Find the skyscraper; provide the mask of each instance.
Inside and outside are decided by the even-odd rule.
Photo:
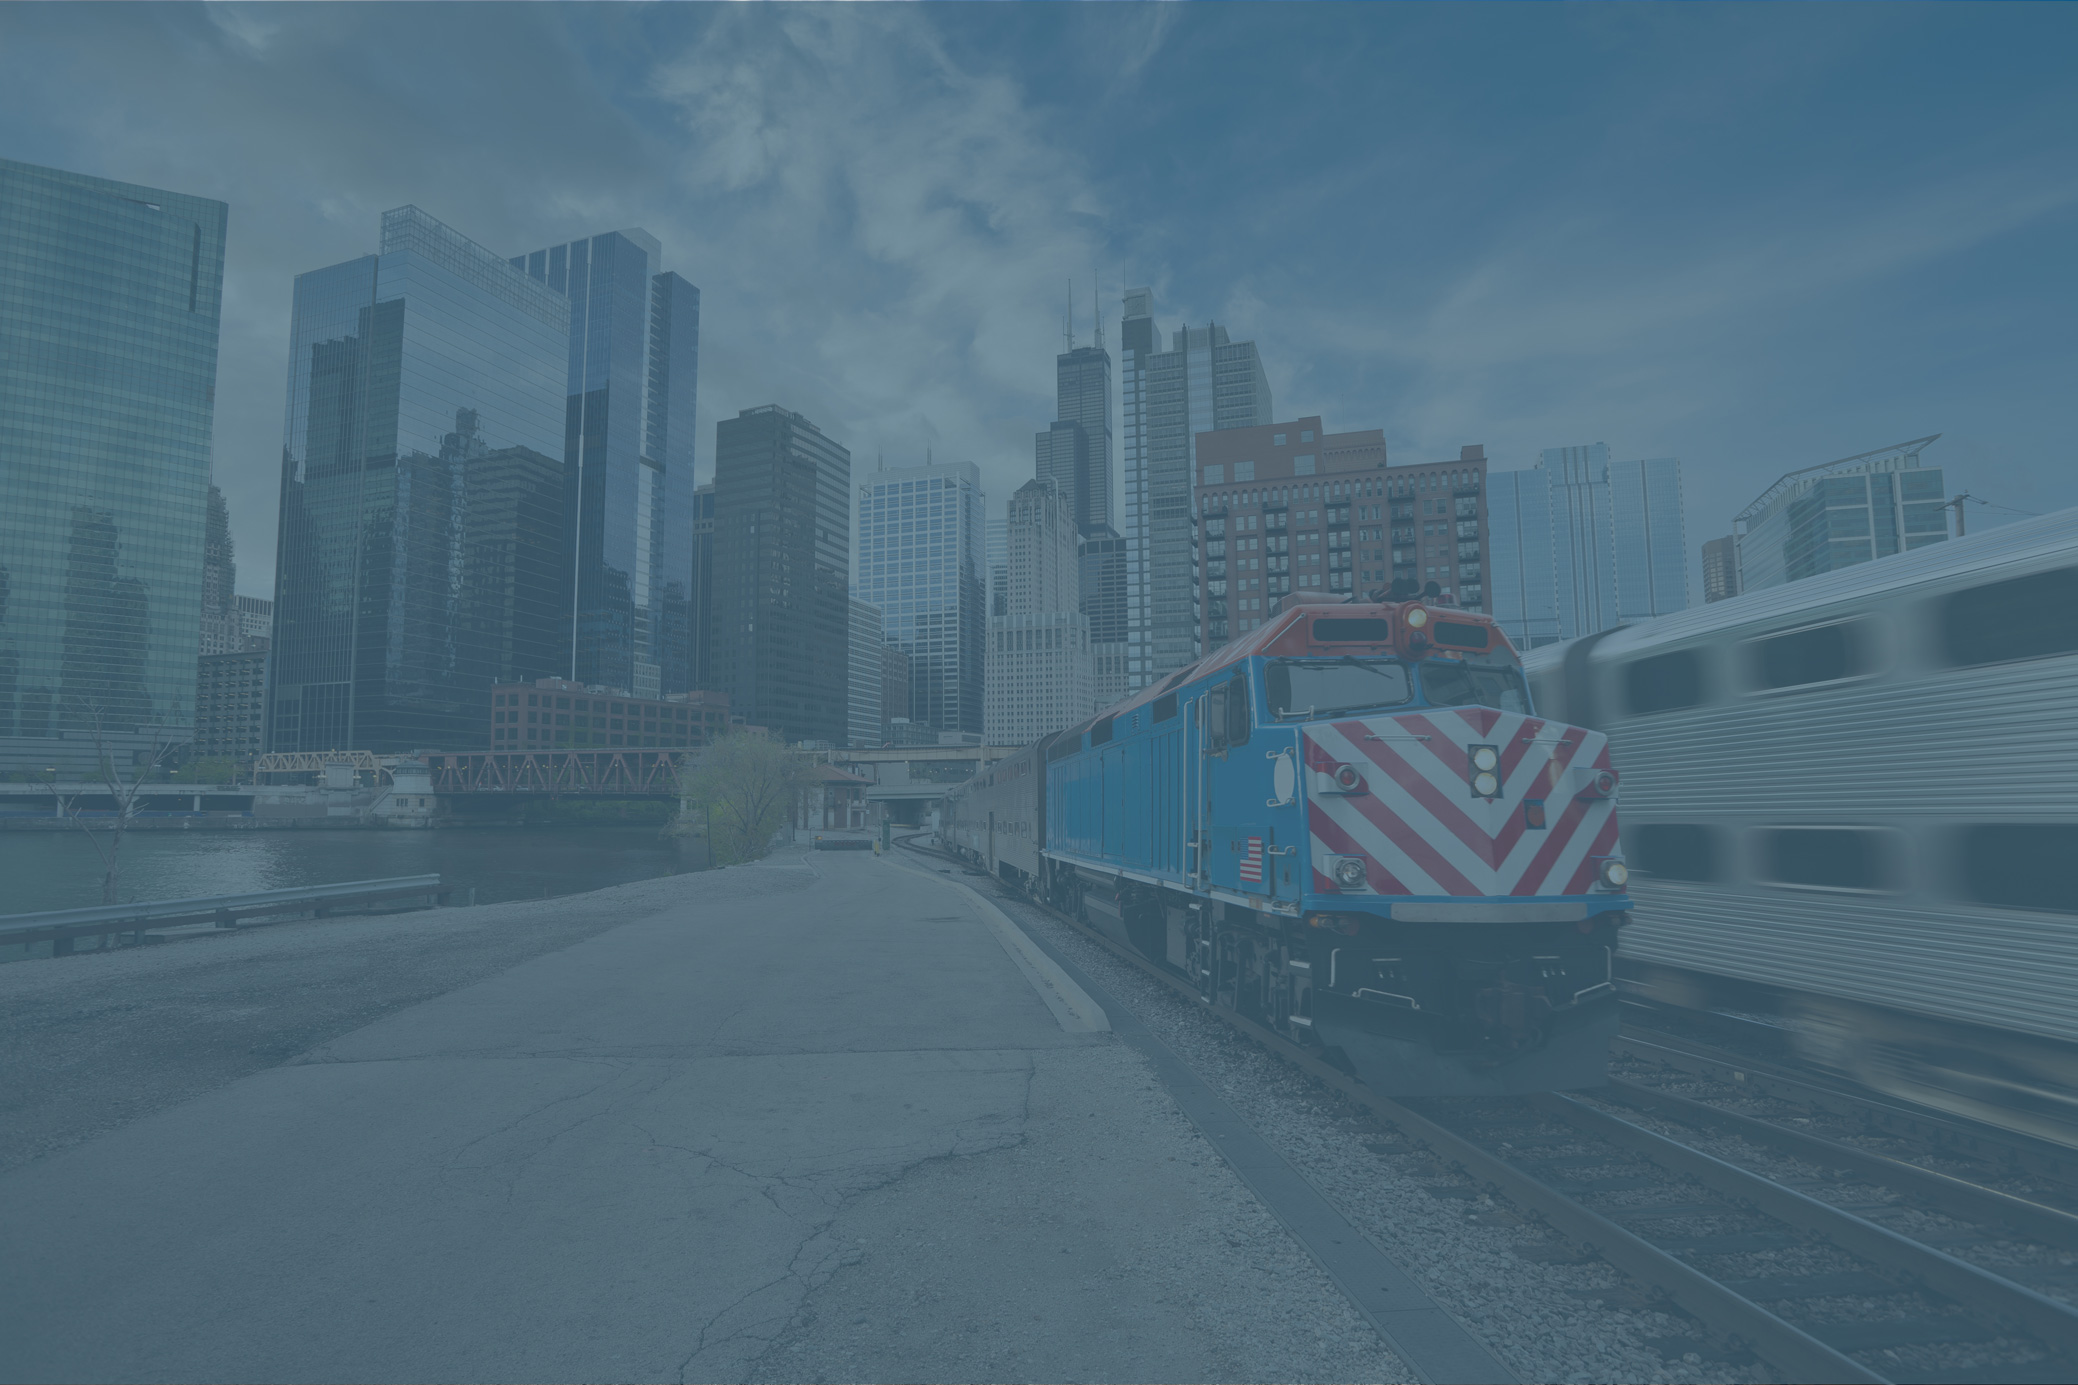
[[[847,671],[847,747],[864,748],[878,747],[884,739],[883,681],[884,673],[882,623],[879,609],[855,598],[849,602],[849,649]]]
[[[965,462],[876,471],[859,487],[860,597],[881,608],[884,639],[910,656],[910,721],[944,732],[982,733],[984,718],[984,669],[987,614],[985,503],[977,467]]]
[[[1111,524],[1113,439],[1111,419],[1111,358],[1100,338],[1095,345],[1070,349],[1058,356],[1056,420],[1035,438],[1035,476],[1052,483],[1070,506],[1077,532],[1085,535]]]
[[[569,325],[569,300],[414,206],[384,213],[379,253],[297,276],[293,299],[267,743],[275,751],[350,749],[390,752],[481,746],[491,686],[560,674],[568,667],[570,560],[563,539],[564,428]]]
[[[1738,595],[1740,591],[1736,536],[1729,535],[1704,542],[1702,553],[1702,571],[1705,603],[1711,603]]]
[[[570,316],[564,459],[577,617],[563,676],[648,699],[694,687],[691,576],[700,290],[675,273],[661,270],[661,245],[645,231],[630,228],[515,256],[508,263],[567,298]]]
[[[1079,586],[1081,609],[1089,621],[1092,665],[1092,697],[1098,707],[1106,706],[1125,697],[1128,691],[1127,546],[1125,539],[1108,525],[1095,528],[1078,542]]]
[[[1200,652],[1196,523],[1192,510],[1196,437],[1207,431],[1270,424],[1273,414],[1269,387],[1254,342],[1233,343],[1218,324],[1175,331],[1167,351],[1159,351],[1150,289],[1128,290],[1121,328],[1125,486],[1124,533],[1127,540],[1128,685],[1135,690],[1161,674],[1192,662]]]
[[[119,764],[154,740],[182,739],[193,724],[227,207],[221,202],[0,159],[0,444],[0,769],[34,768],[59,763],[65,737],[81,743],[90,768],[96,727]]]
[[[202,605],[199,652],[205,656],[241,652],[246,648],[235,600],[235,560],[227,507],[220,489],[213,484],[209,488],[203,560]]]
[[[745,410],[718,424],[715,456],[711,670],[716,689],[728,693],[733,713],[790,741],[818,741],[841,747],[849,736],[846,707],[850,640],[850,454],[806,418],[775,404]]]
[[[1921,465],[1921,451],[1940,438],[1938,434],[1791,472],[1781,478],[1735,518],[1739,589],[1748,591],[1850,566],[1948,539],[1943,471]]]
[[[1490,473],[1488,500],[1493,533],[1491,611],[1519,648],[1532,648],[1687,608],[1689,599],[1679,459],[1610,462],[1607,444],[1544,449],[1537,466],[1527,471]]]
[[[993,745],[1022,745],[1079,720],[1093,710],[1089,621],[1080,609],[1077,541],[1071,504],[1049,480],[1036,479],[1019,488],[1007,505],[1009,587],[1006,613],[990,619],[987,667],[986,739]]]
[[[989,590],[989,614],[993,616],[1005,614],[1008,608],[1007,517],[1003,514],[989,514],[986,519],[986,544]]]
[[[695,488],[692,505],[692,649],[690,679],[695,689],[714,688],[712,667],[713,627],[713,583],[714,487],[711,483]]]

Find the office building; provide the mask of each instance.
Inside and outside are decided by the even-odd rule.
[[[489,720],[470,745],[503,752],[616,749],[681,749],[702,747],[746,719],[733,713],[725,694],[699,691],[643,700],[558,678],[545,678],[523,683],[500,683],[491,688]]]
[[[203,554],[200,653],[205,656],[239,652],[246,646],[235,597],[235,561],[226,503],[218,486],[209,486]]]
[[[693,689],[712,688],[713,604],[713,582],[714,486],[710,483],[695,489],[692,504],[692,607],[691,618],[692,646],[689,677]]]
[[[990,514],[986,520],[986,546],[989,577],[989,613],[992,617],[1007,613],[1008,585],[1007,550],[1007,517],[1002,514]]]
[[[987,597],[984,499],[977,467],[965,462],[878,471],[859,488],[860,597],[881,609],[884,639],[909,655],[911,683],[909,722],[943,732],[979,734],[983,727]]]
[[[1158,676],[1193,662],[1202,648],[1196,517],[1192,512],[1197,439],[1211,431],[1269,425],[1274,417],[1268,384],[1254,342],[1233,343],[1218,324],[1172,332],[1168,349],[1160,351],[1150,289],[1127,292],[1120,338],[1121,353],[1124,485],[1123,533],[1127,541],[1128,687],[1137,690]]]
[[[1070,349],[1057,357],[1057,391],[1056,420],[1035,438],[1035,477],[1052,483],[1069,504],[1079,535],[1112,525],[1113,435],[1111,416],[1111,357],[1102,344],[1101,331],[1096,345]]]
[[[247,764],[260,752],[264,720],[267,655],[263,643],[258,650],[204,654],[198,661],[195,728],[192,749],[196,757],[225,757]]]
[[[1318,415],[1287,422],[1210,432],[1197,438],[1195,511],[1200,523],[1200,642],[1208,651],[1259,625],[1280,608],[1280,599],[1298,590],[1342,595],[1384,583],[1387,568],[1384,521],[1387,451],[1382,430],[1327,434]]]
[[[118,764],[158,743],[188,740],[193,723],[208,523],[209,475],[227,208],[223,202],[0,159],[0,593],[0,770],[33,769],[92,756],[96,734]]]
[[[1750,591],[1916,549],[1949,538],[1943,470],[1921,464],[1921,451],[1939,439],[1938,434],[1795,471],[1783,476],[1735,518],[1739,590]]]
[[[566,548],[571,554],[576,616],[561,673],[572,680],[648,698],[693,687],[692,540],[700,290],[663,267],[660,243],[645,231],[627,228],[511,257],[509,265],[567,299],[569,319],[564,448]]]
[[[1740,591],[1736,536],[1728,535],[1723,537],[1706,541],[1702,550],[1702,573],[1705,603],[1710,603],[1738,595]]]
[[[884,664],[881,651],[884,647],[880,611],[869,603],[854,598],[850,603],[847,721],[847,746],[851,748],[874,748],[885,740],[883,702]]]
[[[268,647],[271,641],[274,602],[270,599],[239,595],[235,597],[235,611],[245,650]]]
[[[1009,568],[1008,610],[989,620],[985,736],[990,745],[1022,745],[1079,721],[1094,709],[1088,617],[1080,610],[1078,549],[1074,515],[1068,498],[1051,481],[1036,479],[1019,488],[1007,505]]]
[[[414,206],[383,214],[379,253],[297,276],[294,289],[267,743],[276,752],[348,749],[393,752],[476,745],[491,685],[553,675],[568,666],[569,561],[561,524],[568,301]]]
[[[883,632],[883,641],[879,648],[881,679],[880,705],[883,729],[898,721],[908,725],[911,711],[911,662],[908,653],[900,647],[885,642]]]
[[[1519,648],[1532,648],[1685,609],[1689,603],[1685,532],[1679,459],[1668,458],[1612,463],[1606,443],[1546,449],[1533,469],[1489,475],[1488,502],[1493,538],[1490,610]]]
[[[1109,526],[1100,526],[1078,541],[1079,587],[1081,607],[1090,627],[1093,701],[1099,708],[1122,700],[1128,693],[1127,549],[1126,540]]]
[[[848,658],[850,639],[850,453],[803,416],[773,404],[745,410],[717,426],[714,487],[711,679],[738,713],[789,743],[809,741],[840,745],[847,739]]]

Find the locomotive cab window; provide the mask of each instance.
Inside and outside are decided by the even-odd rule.
[[[1863,676],[1873,671],[1872,638],[1868,621],[1858,620],[1834,622],[1752,639],[1744,643],[1751,689],[1763,692],[1834,683]]]
[[[2078,652],[2078,568],[2065,568],[1983,585],[1944,596],[1933,603],[1945,662],[1954,667],[1968,667],[1999,662]]]
[[[1461,622],[1438,620],[1433,627],[1432,638],[1435,644],[1442,647],[1476,650],[1487,649],[1489,641],[1488,627]]]
[[[1527,714],[1530,710],[1529,697],[1520,671],[1513,667],[1480,666],[1453,659],[1425,661],[1421,666],[1421,687],[1428,703],[1439,706],[1480,706],[1513,713]]]
[[[1266,665],[1265,678],[1270,714],[1275,718],[1305,717],[1403,705],[1412,700],[1412,683],[1407,665],[1395,659],[1358,659],[1352,656],[1337,659],[1281,660]]]

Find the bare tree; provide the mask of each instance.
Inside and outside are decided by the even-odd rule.
[[[764,857],[775,835],[791,821],[795,798],[809,781],[810,768],[801,756],[780,743],[763,736],[739,731],[727,734],[703,750],[698,767],[681,779],[681,795],[688,811],[704,813],[709,824],[708,847],[711,865],[724,865]]]
[[[97,700],[80,700],[74,705],[90,720],[93,728],[98,773],[115,806],[115,814],[104,833],[78,812],[79,793],[68,797],[58,791],[55,770],[49,771],[59,816],[70,820],[84,832],[103,862],[102,903],[109,906],[118,902],[120,851],[126,830],[134,816],[139,795],[152,774],[174,758],[182,743],[163,734],[165,729],[156,722],[142,728],[151,734],[146,751],[132,764],[132,777],[126,784],[110,752],[106,732],[106,708]]]

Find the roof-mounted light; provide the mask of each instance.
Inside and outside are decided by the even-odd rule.
[[[1423,629],[1429,621],[1429,613],[1425,608],[1418,606],[1413,606],[1404,611],[1402,617],[1407,626],[1411,629],[1418,631]]]

